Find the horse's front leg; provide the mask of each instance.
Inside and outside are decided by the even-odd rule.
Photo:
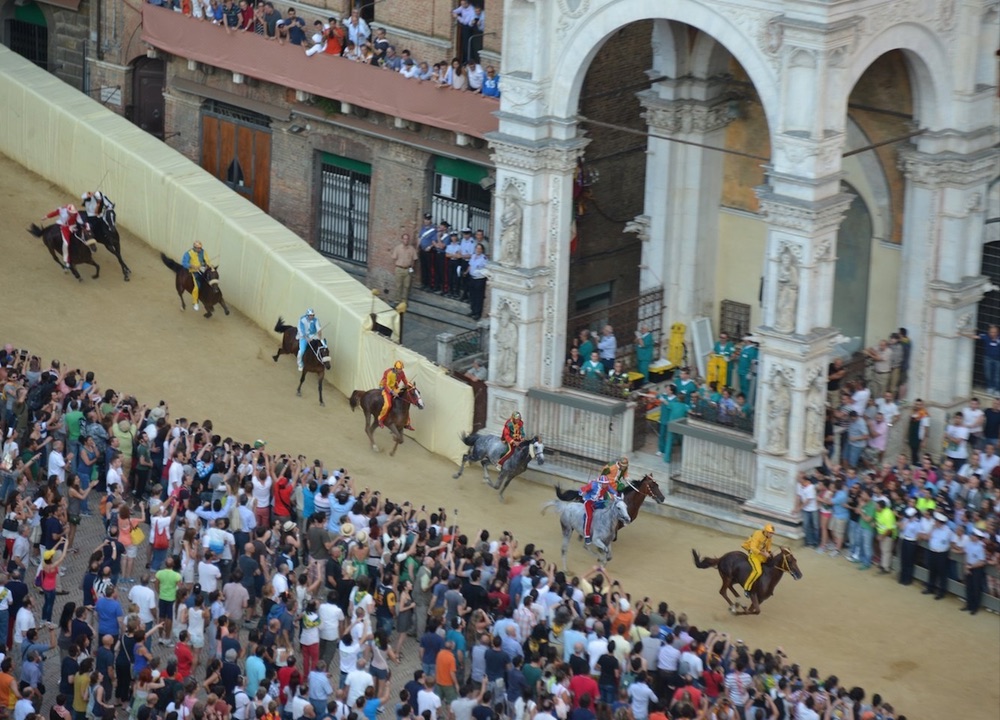
[[[397,449],[404,439],[403,437],[402,430],[393,425],[391,429],[394,441],[395,444],[390,452],[390,457],[394,456]]]
[[[377,425],[377,416],[368,414],[367,409],[365,412],[365,432],[369,440],[371,448],[373,452],[379,452],[379,449],[374,440],[374,431]]]
[[[301,388],[304,382],[307,373],[304,369],[301,374],[300,381],[296,392],[297,396],[301,396]]]
[[[318,386],[319,402],[321,406],[325,406],[323,395],[323,381],[324,377],[322,373],[319,373]]]
[[[483,482],[488,484],[492,487],[494,487],[489,475],[488,466],[490,464],[488,455],[480,460],[483,472]]]
[[[223,299],[220,294],[219,303],[222,307],[226,316],[230,315],[230,311],[224,299]]]
[[[116,249],[111,245],[107,246],[119,263],[123,274],[124,281],[130,281],[130,269],[123,260],[120,250]]]
[[[93,277],[93,279],[98,279],[100,274],[100,265],[92,260],[91,260],[90,264],[94,266],[95,268],[95,273]]]
[[[283,347],[279,346],[279,348],[275,355],[272,358],[273,361],[277,363],[278,359],[282,353],[283,349]]]
[[[182,312],[186,310],[186,306],[184,298],[184,292],[183,288],[178,290],[178,295],[180,300]]]

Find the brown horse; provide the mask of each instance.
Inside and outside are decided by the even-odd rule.
[[[647,473],[638,483],[627,481],[627,489],[622,493],[628,509],[630,521],[634,521],[637,517],[641,506],[646,498],[651,498],[658,504],[665,502],[665,498],[652,475]],[[582,498],[578,491],[571,490],[563,491],[557,484],[555,493],[560,500],[568,502],[582,502]],[[620,522],[617,529],[624,527],[624,523]]]
[[[395,444],[390,453],[390,457],[394,455],[398,447],[403,441],[403,431],[409,424],[409,412],[411,404],[423,410],[424,404],[415,383],[411,383],[403,392],[393,398],[391,408],[386,418],[386,427],[390,430]],[[350,398],[350,405],[353,412],[359,405],[362,409],[365,417],[365,430],[373,451],[380,452],[374,440],[373,434],[378,425],[378,417],[383,406],[382,393],[381,389],[373,389],[368,391],[358,390],[354,391]]]
[[[319,401],[321,406],[325,406],[323,398],[323,382],[326,370],[331,369],[331,361],[328,348],[325,342],[318,340],[312,340],[303,355],[303,367],[296,395],[301,396],[301,388],[308,372],[317,373],[318,377]],[[296,338],[298,328],[284,323],[283,318],[279,317],[274,330],[282,335],[282,343],[272,358],[276,363],[280,355],[287,354],[298,357],[299,342]]]
[[[82,278],[76,269],[76,265],[92,265],[96,270],[93,279],[98,279],[100,272],[100,266],[93,260],[93,255],[96,250],[96,242],[84,231],[84,239],[74,234],[69,246],[70,271],[77,280],[82,282]],[[62,248],[62,236],[60,227],[56,224],[41,227],[33,223],[28,230],[33,236],[41,238],[52,257],[60,267],[64,267]]]
[[[742,584],[749,575],[751,568],[746,552],[732,551],[719,558],[700,558],[697,552],[692,549],[695,565],[701,569],[716,567],[722,580],[720,594],[727,601],[731,613],[735,615],[752,614],[760,614],[760,604],[773,595],[775,589],[783,574],[788,573],[796,580],[801,579],[802,575],[795,558],[788,548],[780,546],[780,552],[766,560],[762,566],[762,575],[754,584],[750,593],[751,604],[749,608],[729,599],[729,592],[732,592],[735,599],[739,600],[739,594],[733,585],[737,583]]]
[[[204,304],[206,312],[203,317],[208,318],[212,317],[214,305],[221,305],[226,315],[231,314],[224,300],[222,292],[219,286],[219,275],[217,266],[208,266],[203,273],[204,281],[199,290],[199,300]],[[186,309],[183,296],[185,292],[192,293],[196,281],[192,272],[161,252],[161,259],[164,265],[175,273],[175,288],[181,301],[182,311]]]

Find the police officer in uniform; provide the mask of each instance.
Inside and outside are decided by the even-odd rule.
[[[978,612],[985,581],[986,549],[984,542],[987,534],[976,527],[971,533],[965,545],[964,576],[966,605],[960,609],[974,615]]]
[[[949,555],[955,536],[947,524],[947,518],[942,512],[935,512],[933,516],[934,524],[930,531],[924,538],[928,544],[927,568],[928,572],[928,580],[923,594],[929,594],[936,593],[936,599],[942,599],[947,589],[949,570]]]
[[[904,517],[900,524],[900,539],[901,543],[900,570],[898,582],[903,585],[908,585],[912,583],[918,541],[921,528],[921,523],[916,507],[909,507],[904,512]]]

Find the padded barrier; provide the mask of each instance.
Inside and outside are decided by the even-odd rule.
[[[471,429],[474,403],[471,388],[421,356],[368,331],[373,302],[370,290],[311,248],[292,232],[171,148],[83,94],[0,45],[0,152],[63,188],[77,201],[81,191],[100,185],[115,201],[119,222],[156,249],[178,259],[196,238],[202,241],[211,259],[219,264],[222,284],[227,300],[268,332],[279,314],[294,321],[306,307],[315,307],[331,346],[333,367],[327,378],[342,394],[375,387],[382,373],[397,357],[406,363],[408,377],[417,382],[427,409],[413,413],[414,437],[421,445],[458,463],[465,448],[458,433]],[[398,325],[398,317],[382,300],[374,300],[380,323]]]

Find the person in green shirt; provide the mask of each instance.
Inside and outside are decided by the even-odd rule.
[[[590,338],[590,329],[585,328],[580,331],[578,348],[580,356],[586,360],[590,358],[592,352],[596,350],[596,346]]]
[[[75,717],[81,719],[86,716],[90,694],[90,678],[94,665],[94,658],[86,658],[80,663],[78,672],[73,678],[73,706]]]
[[[861,548],[858,562],[862,563],[859,570],[866,570],[871,567],[873,554],[873,545],[875,533],[875,522],[876,504],[867,490],[862,490],[859,504],[861,508],[859,520],[859,531],[861,535]]]
[[[887,500],[883,498],[877,501],[877,509],[875,513],[875,529],[878,536],[880,551],[880,565],[879,570],[881,574],[890,574],[893,556],[893,546],[896,535],[897,519],[894,511],[888,504]]]
[[[174,568],[174,561],[173,557],[168,557],[164,568],[158,571],[155,576],[155,581],[158,599],[158,616],[164,627],[162,644],[170,643],[174,607],[177,597],[177,588],[183,577]]]
[[[655,347],[654,337],[647,324],[643,323],[636,333],[636,338],[634,346],[635,350],[637,371],[643,375],[645,383],[649,381],[649,366],[652,362],[654,357]]]
[[[80,411],[80,401],[74,400],[69,403],[69,409],[64,418],[67,437],[67,453],[71,453],[75,458],[79,457],[80,445],[80,436],[81,424],[84,418],[84,414]]]

